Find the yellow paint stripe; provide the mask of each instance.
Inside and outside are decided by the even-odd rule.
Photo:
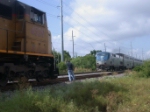
[[[18,54],[22,55],[26,54],[27,55],[40,56],[51,57],[55,57],[51,54],[41,54],[43,53],[39,54],[41,53],[36,53],[26,52],[26,53],[18,51],[13,51],[9,50],[8,53],[9,54]],[[7,51],[5,50],[0,50],[0,53],[7,53]]]

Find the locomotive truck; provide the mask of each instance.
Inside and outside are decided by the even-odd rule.
[[[54,57],[52,53],[52,49],[51,34],[47,26],[46,13],[38,9],[28,5],[16,0],[0,0],[0,86],[4,86],[6,85],[8,81],[12,81],[18,79],[22,77],[26,77],[27,79],[34,78],[38,81],[40,81],[46,78],[51,79],[56,79],[59,74],[58,70],[55,65],[54,61]]]

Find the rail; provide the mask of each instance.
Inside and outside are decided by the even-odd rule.
[[[30,87],[30,86],[34,87],[38,87],[43,86],[52,85],[60,83],[69,83],[67,74],[66,76],[60,76],[56,79],[47,79],[41,82],[38,82],[34,79],[29,79],[28,81],[25,79],[22,80],[22,82],[18,82],[16,81],[8,84],[4,87],[0,87],[1,92],[9,91],[18,90]],[[77,81],[78,80],[83,80],[89,78],[96,78],[106,76],[115,75],[126,72],[124,71],[119,71],[117,72],[99,72],[88,74],[81,74],[75,75]]]

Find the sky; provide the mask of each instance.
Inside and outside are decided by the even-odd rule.
[[[150,0],[63,0],[63,32],[64,50],[68,51],[72,57],[73,55],[73,46],[72,33],[73,31],[74,45],[74,56],[83,56],[89,53],[93,50],[100,50],[115,53],[119,52],[141,59],[146,59],[150,58],[150,14],[150,10],[149,3],[150,5]],[[60,10],[61,12],[60,4],[61,0],[18,0],[43,11],[47,14],[48,27],[51,32],[52,36],[52,46],[56,51],[61,53],[61,25]]]

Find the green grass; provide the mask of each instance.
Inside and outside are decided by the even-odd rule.
[[[75,68],[74,72],[75,74],[78,73],[84,73],[97,71],[95,70],[83,68]],[[67,70],[59,70],[60,75],[67,74]]]
[[[8,95],[1,93],[0,96],[0,112],[150,112],[150,79],[148,78],[141,78],[135,77],[135,72],[133,76],[128,75],[128,76],[123,77],[119,78],[105,78],[100,80],[98,79],[94,79],[86,80],[82,82],[76,82],[66,85],[60,85],[48,87],[44,88],[46,89],[36,91],[31,88],[27,90],[21,90],[17,91],[12,95],[11,96],[7,94]]]

